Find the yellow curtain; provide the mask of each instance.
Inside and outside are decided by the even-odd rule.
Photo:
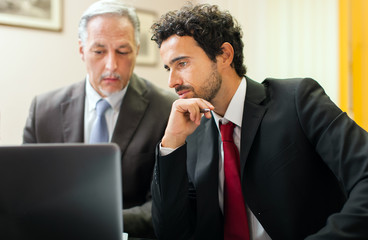
[[[340,65],[339,69],[340,73],[340,107],[350,115],[359,125],[368,130],[368,0],[339,0],[339,9]]]

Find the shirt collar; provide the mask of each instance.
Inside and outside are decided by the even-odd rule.
[[[246,90],[247,84],[245,78],[246,77],[243,77],[239,86],[237,90],[232,98],[226,111],[224,117],[222,117],[214,112],[213,113],[217,127],[219,127],[219,121],[226,123],[230,121],[237,125],[237,126],[241,127],[242,123],[243,111],[245,98],[246,96]]]
[[[101,97],[91,85],[89,80],[89,76],[87,74],[86,79],[86,96],[88,104],[88,111],[94,111],[96,106],[97,100],[98,102],[101,98]],[[124,89],[105,98],[109,103],[114,111],[120,111],[120,109],[122,102],[127,90],[126,86]]]

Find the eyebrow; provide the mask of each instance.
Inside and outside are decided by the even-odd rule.
[[[189,58],[189,56],[180,56],[178,57],[177,57],[171,60],[169,63],[171,65],[180,60],[187,58]],[[166,69],[170,68],[168,66],[168,65],[165,64],[164,67]]]
[[[123,44],[118,47],[120,48],[131,48],[131,45],[127,44]]]
[[[132,47],[128,44],[123,44],[119,46],[118,49],[123,48],[130,48]],[[103,47],[101,48],[105,47],[105,45],[100,43],[96,43],[91,47]]]
[[[105,45],[98,43],[96,43],[91,46],[93,47],[105,47]]]

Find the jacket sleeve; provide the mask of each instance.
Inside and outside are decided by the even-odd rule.
[[[25,126],[23,132],[23,143],[37,143],[37,140],[35,134],[35,120],[36,102],[36,97],[35,97],[32,102],[29,110],[29,114],[27,118]]]
[[[301,124],[310,141],[314,145],[316,150],[323,160],[332,171],[338,180],[342,189],[347,196],[347,200],[340,212],[333,214],[328,218],[325,226],[317,233],[308,237],[307,240],[328,239],[368,239],[368,133],[360,127],[335,105],[327,96],[319,85],[314,81],[310,79],[304,79],[296,90],[296,102],[297,110]]]
[[[190,183],[188,179],[186,163],[186,145],[185,145],[166,156],[159,156],[159,147],[156,148],[156,161],[154,169],[154,176],[151,188],[153,202],[152,205],[152,215],[155,232],[158,239],[190,239],[193,235],[195,223],[195,205],[189,197],[188,192],[189,192],[188,187]]]
[[[150,233],[148,229],[153,229],[151,211],[152,201],[150,200],[139,206],[137,206],[123,210],[124,228],[124,232],[126,232],[133,236],[138,236],[148,238],[150,238],[155,234],[151,231]]]

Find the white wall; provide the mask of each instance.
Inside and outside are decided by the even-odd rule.
[[[248,76],[260,82],[268,77],[282,78],[295,77],[311,77],[318,81],[325,89],[333,101],[337,103],[338,99],[338,1],[333,0],[222,0],[200,0],[200,2],[205,2],[219,5],[223,9],[227,9],[235,16],[242,27],[244,35],[243,39],[245,46],[245,62],[248,69]]]
[[[82,80],[85,75],[85,67],[79,56],[78,49],[78,45],[77,28],[81,14],[94,0],[63,0],[63,28],[62,32],[54,32],[39,30],[5,26],[0,25],[0,138],[0,144],[20,144],[22,141],[22,134],[31,101],[34,96],[41,93]],[[183,4],[183,0],[126,0],[126,2],[131,4],[137,8],[157,12],[158,16],[169,10],[177,9]],[[160,61],[156,66],[152,67],[136,66],[136,73],[156,83],[156,84],[167,88],[167,74],[163,69],[163,65]]]

